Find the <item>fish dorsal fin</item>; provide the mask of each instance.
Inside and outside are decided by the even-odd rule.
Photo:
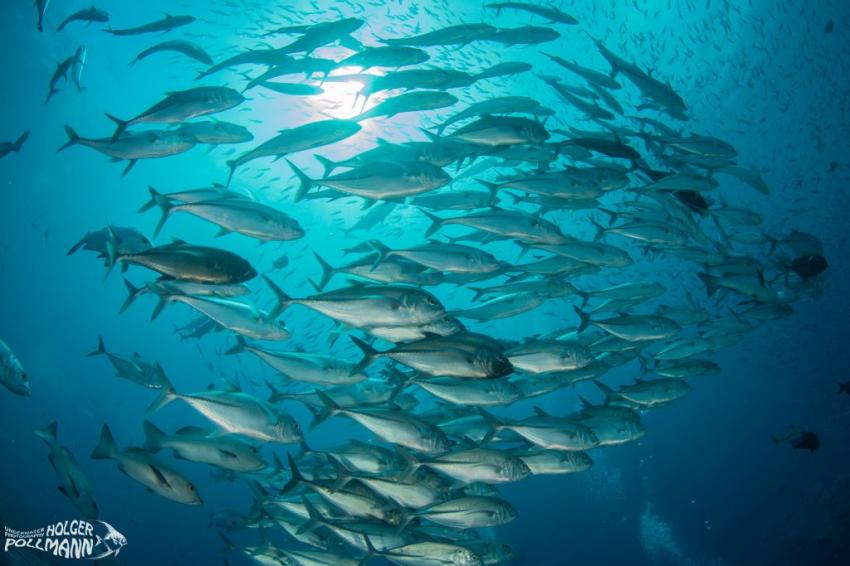
[[[538,406],[534,406],[533,408],[535,412],[536,415],[542,417],[549,417],[552,416],[540,407]]]

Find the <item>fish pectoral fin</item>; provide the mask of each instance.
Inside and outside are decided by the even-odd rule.
[[[151,469],[160,485],[170,488],[170,484],[167,479],[164,475],[155,465],[149,464],[150,469]]]
[[[238,459],[238,456],[234,453],[224,449],[219,448],[218,451],[225,459]]]

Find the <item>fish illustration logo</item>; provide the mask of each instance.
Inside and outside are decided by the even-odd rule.
[[[126,537],[110,524],[99,520],[92,522],[75,519],[58,522],[39,528],[22,531],[3,525],[3,540],[4,553],[21,549],[37,550],[64,559],[81,559],[98,560],[106,558],[117,557],[122,549],[128,544]]]
[[[123,547],[128,544],[126,537],[111,525],[102,520],[95,521],[106,529],[104,536],[96,535],[95,550],[99,550],[100,554],[90,556],[89,560],[97,560],[109,557],[117,557]]]

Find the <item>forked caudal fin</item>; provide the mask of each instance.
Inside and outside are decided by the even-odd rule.
[[[719,288],[715,279],[713,276],[707,273],[697,273],[697,275],[706,287],[706,292],[709,297],[713,295]]]
[[[93,459],[108,459],[115,458],[119,452],[117,444],[115,441],[110,429],[106,423],[102,427],[99,441],[97,445],[93,450],[90,456]]]
[[[125,278],[123,279],[128,295],[119,310],[119,314],[125,312],[133,303],[138,296],[146,292],[147,288],[145,287],[137,287],[131,282]]]
[[[45,427],[41,429],[37,429],[33,431],[36,435],[43,439],[50,446],[55,445],[57,440],[57,432],[58,426],[57,421],[53,421]]]
[[[62,151],[67,148],[77,144],[80,142],[81,138],[71,126],[66,124],[64,127],[68,139],[65,144],[64,144],[57,149],[57,153]]]
[[[105,113],[105,116],[116,124],[116,129],[111,138],[112,143],[113,142],[119,139],[126,130],[130,123],[130,121],[120,119],[108,113]]]
[[[313,254],[318,262],[322,270],[322,274],[316,288],[321,292],[329,282],[336,272],[336,269],[332,266],[314,250]]]
[[[580,323],[577,329],[577,332],[581,332],[585,330],[592,321],[591,320],[588,314],[583,311],[578,307],[574,305],[573,308],[580,320]]]
[[[179,395],[176,392],[173,386],[163,372],[157,372],[157,376],[161,384],[161,391],[159,395],[146,410],[146,414],[151,414],[157,411],[172,401],[178,398]]]
[[[323,409],[315,414],[310,426],[311,430],[315,428],[330,417],[337,413],[340,409],[339,405],[329,396],[323,391],[320,390],[316,392],[323,405]]]
[[[378,357],[382,355],[382,353],[378,351],[361,339],[354,336],[350,336],[351,341],[361,350],[364,356],[352,369],[350,373],[353,375],[362,371]]]
[[[370,240],[366,243],[377,252],[376,258],[373,263],[370,269],[370,272],[373,272],[379,265],[385,261],[387,257],[392,251],[391,249],[379,241],[377,240]]]
[[[270,288],[275,296],[276,300],[275,305],[268,315],[269,320],[274,320],[291,304],[292,300],[284,291],[267,276],[263,275],[263,279]]]
[[[445,220],[423,209],[419,210],[431,221],[431,225],[426,229],[424,236],[428,238],[441,228]]]
[[[86,354],[87,357],[91,357],[101,355],[105,355],[107,352],[105,348],[104,340],[103,340],[102,336],[98,336],[98,344],[96,349]]]
[[[309,190],[315,183],[315,181],[306,175],[304,172],[288,159],[286,161],[299,180],[299,186],[295,194],[295,202],[302,200]]]

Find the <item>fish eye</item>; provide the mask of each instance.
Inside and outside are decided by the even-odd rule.
[[[28,376],[26,372],[22,372],[21,375],[21,379],[22,381],[26,381],[28,380]]]

